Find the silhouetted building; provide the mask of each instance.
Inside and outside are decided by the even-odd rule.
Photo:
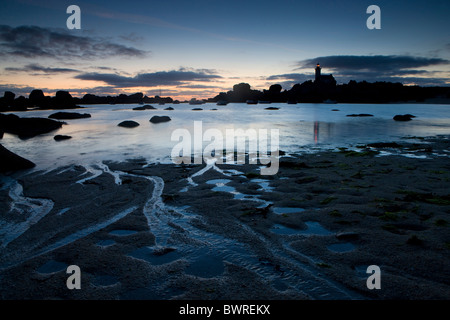
[[[317,63],[317,65],[315,69],[315,81],[319,81],[321,76],[321,68],[319,63]]]
[[[336,81],[333,76],[332,74],[328,75],[322,75],[321,72],[321,68],[319,63],[317,63],[317,65],[315,69],[315,83],[319,85],[334,86],[336,86]]]

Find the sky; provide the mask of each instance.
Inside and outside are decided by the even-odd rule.
[[[401,82],[405,85],[450,86],[450,0],[409,1],[347,0],[310,1],[296,0],[234,0],[94,1],[62,0],[31,1],[27,0],[9,1],[1,0],[0,7],[0,93],[7,91],[26,96],[34,89],[42,89],[46,95],[52,95],[58,90],[65,90],[78,97],[88,93],[99,95],[131,94],[141,92],[150,97],[157,95],[168,96],[181,100],[209,98],[232,89],[234,84],[245,82],[258,90],[266,89],[273,84],[281,84],[287,91],[295,84],[314,79],[314,66],[320,62],[323,74],[333,74],[339,85],[351,80],[372,82],[379,81]],[[71,15],[66,12],[69,5],[77,5],[81,11],[81,29],[67,29],[66,21]],[[368,29],[366,23],[371,14],[366,12],[369,5],[377,5],[380,9],[381,29]]]

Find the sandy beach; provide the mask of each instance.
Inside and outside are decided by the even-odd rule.
[[[1,233],[2,237],[0,275],[1,299],[145,299],[156,300],[179,299],[275,299],[450,299],[450,270],[449,195],[450,164],[448,160],[450,141],[448,137],[415,138],[401,145],[383,144],[309,154],[281,156],[279,173],[273,176],[260,176],[258,165],[194,165],[150,164],[139,158],[123,162],[103,162],[90,167],[70,166],[48,171],[18,172],[11,176],[2,176],[0,190]],[[368,265],[378,265],[381,270],[381,290],[369,290],[366,285]],[[68,290],[66,269],[71,264],[81,268],[81,290]]]

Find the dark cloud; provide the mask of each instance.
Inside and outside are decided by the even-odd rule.
[[[270,81],[277,80],[288,80],[302,82],[309,80],[311,80],[311,75],[300,73],[291,73],[289,74],[273,75],[266,78],[266,80]]]
[[[20,68],[13,67],[9,67],[5,68],[5,71],[14,72],[28,72],[30,73],[37,72],[42,75],[43,74],[53,74],[64,73],[79,72],[79,71],[75,69],[65,68],[58,68],[44,67],[40,65],[36,64],[29,64],[25,66]]]
[[[219,87],[215,86],[202,85],[196,84],[185,84],[183,85],[179,85],[178,88],[198,89],[216,89]]]
[[[75,58],[86,59],[99,59],[113,56],[136,57],[143,57],[148,53],[139,49],[118,44],[102,38],[96,38],[89,36],[82,36],[74,34],[64,30],[57,30],[33,26],[26,26],[12,27],[5,25],[0,25],[0,56],[6,57],[41,58],[71,59]]]
[[[203,71],[185,71],[181,70],[165,71],[150,73],[140,73],[133,77],[122,76],[118,74],[104,73],[86,73],[75,76],[76,79],[87,80],[101,81],[107,84],[118,88],[131,87],[153,87],[163,85],[183,85],[187,82],[196,81],[207,82],[213,80],[221,79],[221,76],[214,74],[210,74]]]
[[[450,61],[438,58],[415,57],[411,56],[384,55],[366,56],[338,55],[340,56],[331,56],[317,57],[313,59],[309,59],[298,62],[298,66],[302,68],[313,68],[317,62],[329,69],[342,70],[364,70],[378,72],[382,72],[407,69],[428,67],[437,65],[448,64]]]
[[[335,77],[338,83],[346,83],[351,80],[374,82],[378,81],[399,82],[406,84],[414,83],[420,85],[426,86],[435,85],[446,85],[447,80],[438,73],[440,72],[424,70],[423,68],[432,67],[449,64],[449,60],[433,57],[422,57],[391,55],[357,56],[349,55],[341,55],[337,56],[324,56],[311,59],[302,60],[297,63],[298,69],[303,69],[308,68],[312,72],[318,62],[323,68],[323,74],[332,73]],[[298,80],[292,75],[279,75],[284,76],[291,81]],[[309,79],[313,80],[315,75],[311,74]]]

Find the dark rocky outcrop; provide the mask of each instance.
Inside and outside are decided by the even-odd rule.
[[[58,121],[53,120],[44,118],[21,118],[13,114],[4,115],[0,113],[0,131],[17,135],[20,139],[24,139],[31,138],[35,136],[53,131],[62,127],[63,123]]]
[[[74,112],[56,112],[58,113],[51,114],[48,118],[52,119],[63,120],[68,120],[86,118],[90,118],[91,116],[91,115],[86,113],[82,114]]]
[[[171,107],[168,107],[163,110],[169,110],[170,111],[175,109]]]
[[[139,126],[139,123],[135,122],[136,121],[127,120],[126,121],[122,121],[122,122],[118,124],[118,126],[128,128],[133,128]]]
[[[66,135],[56,135],[55,137],[54,135],[54,140],[57,141],[61,141],[70,139],[73,137]]]
[[[200,108],[194,108],[191,110],[196,111],[200,111],[204,109]]]
[[[56,109],[76,108],[75,100],[73,98],[68,91],[57,91],[55,96],[52,100],[52,107]]]
[[[34,163],[15,154],[7,149],[1,145],[0,146],[0,172],[4,173],[5,172],[21,170],[25,169],[29,169],[35,167]]]
[[[279,108],[277,107],[269,107],[265,108],[265,110],[279,110]]]
[[[411,118],[415,118],[415,116],[410,114],[406,114],[404,115],[395,115],[393,118],[393,120],[398,121],[409,121],[413,119]]]
[[[153,116],[149,121],[156,124],[157,123],[167,122],[171,120],[171,118],[167,116]]]
[[[46,99],[42,90],[36,89],[29,94],[29,99],[30,107],[45,107],[46,101]]]

